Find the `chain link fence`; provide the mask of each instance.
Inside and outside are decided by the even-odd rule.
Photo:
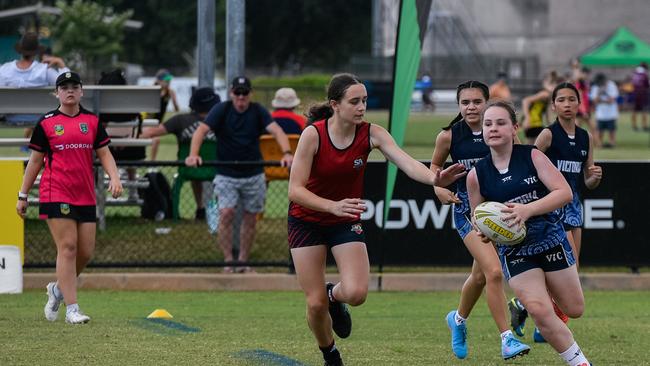
[[[125,189],[122,197],[116,200],[112,199],[102,186],[107,180],[101,167],[96,166],[103,181],[98,180],[98,218],[96,248],[90,267],[216,267],[233,264],[226,263],[218,245],[219,235],[216,231],[216,210],[211,180],[207,180],[197,183],[203,191],[199,198],[205,208],[205,216],[198,208],[191,181],[182,179],[184,166],[183,162],[169,161],[143,162],[117,162]],[[236,264],[243,266],[267,266],[291,268],[287,239],[288,180],[273,180],[267,182],[267,190],[264,212],[257,215],[255,235],[248,262]],[[56,248],[44,220],[38,220],[37,188],[30,193],[32,203],[28,209],[25,224],[25,268],[55,267]],[[205,162],[201,169],[215,169],[227,165],[266,165],[266,169],[285,170],[276,162]],[[239,239],[239,224],[244,210],[236,210],[233,240],[234,258],[237,258]]]

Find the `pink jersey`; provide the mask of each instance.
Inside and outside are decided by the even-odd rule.
[[[36,126],[32,135],[29,147],[33,150],[45,153],[44,163],[45,167],[41,177],[39,193],[39,199],[41,203],[59,202],[82,206],[95,205],[96,201],[94,186],[93,161],[93,151],[109,144],[110,140],[105,130],[98,120],[97,116],[82,108],[76,116],[69,116],[57,110],[49,112],[43,116]]]
[[[319,135],[319,142],[318,149],[313,159],[310,175],[306,187],[311,192],[321,197],[335,201],[339,201],[346,198],[363,198],[364,175],[367,159],[371,149],[370,144],[370,123],[364,122],[357,126],[353,142],[346,149],[338,149],[332,144],[327,127],[327,120],[321,120],[313,124]],[[327,225],[349,222],[358,221],[359,217],[351,219],[338,217],[328,213],[312,210],[291,202],[289,208],[289,215],[300,220]]]

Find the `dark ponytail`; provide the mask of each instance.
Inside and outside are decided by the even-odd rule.
[[[456,100],[458,105],[460,98],[460,94],[462,90],[467,89],[475,88],[480,90],[486,101],[486,103],[489,99],[489,87],[485,84],[481,82],[473,80],[470,80],[465,82],[458,85],[457,89]],[[462,114],[459,112],[457,116],[450,122],[448,126],[444,127],[443,130],[449,130],[455,124],[463,119]]]
[[[344,96],[348,88],[353,85],[362,84],[362,81],[355,75],[347,73],[342,73],[338,74],[335,74],[330,81],[327,90],[327,101],[322,103],[314,104],[310,107],[307,115],[309,123],[310,124],[317,121],[331,117],[334,112],[330,105],[330,101],[334,100],[335,101],[340,102]]]

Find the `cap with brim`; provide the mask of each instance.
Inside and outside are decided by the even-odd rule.
[[[244,76],[238,76],[233,79],[230,85],[231,90],[242,90],[249,91],[252,89],[252,85],[249,79]]]
[[[70,72],[66,72],[62,73],[57,77],[55,85],[57,87],[63,84],[68,83],[78,84],[82,84],[81,78],[80,77],[77,73],[69,71]]]

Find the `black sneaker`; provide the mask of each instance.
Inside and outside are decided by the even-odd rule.
[[[352,326],[351,316],[346,304],[339,302],[332,302],[329,298],[329,294],[330,290],[334,287],[334,284],[328,282],[326,285],[326,290],[328,298],[329,304],[329,313],[331,317],[332,321],[332,326],[333,330],[338,337],[342,338],[346,338],[350,335]]]
[[[524,336],[524,330],[525,322],[528,316],[527,310],[523,308],[521,304],[518,299],[513,297],[508,303],[508,307],[510,311],[511,317],[511,325],[514,332],[520,337]]]
[[[324,366],[344,366],[342,359],[338,358],[340,359],[332,361],[327,361],[327,359],[324,363]]]

